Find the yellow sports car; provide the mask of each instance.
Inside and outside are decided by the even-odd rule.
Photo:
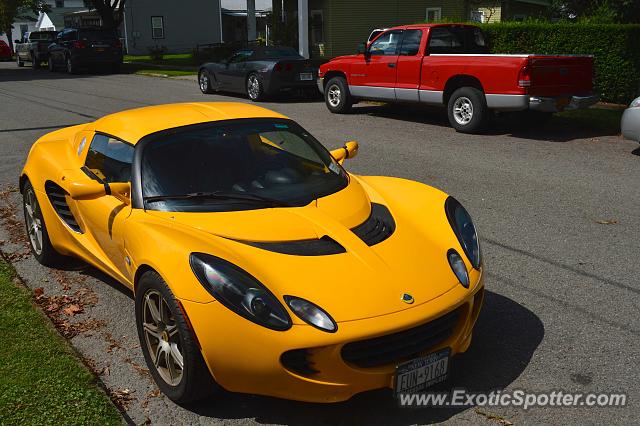
[[[356,141],[330,152],[296,122],[267,109],[239,103],[186,103],[147,107],[112,114],[94,122],[58,130],[43,136],[33,145],[20,178],[26,225],[33,254],[44,265],[53,265],[64,256],[76,256],[115,278],[135,293],[135,317],[144,357],[158,386],[172,400],[183,403],[204,398],[219,389],[316,402],[343,401],[366,389],[391,388],[397,394],[420,391],[447,378],[450,357],[467,349],[483,299],[482,263],[477,235],[469,214],[455,199],[430,186],[397,178],[348,174],[341,164],[358,153]]]

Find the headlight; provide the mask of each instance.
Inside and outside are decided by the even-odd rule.
[[[291,296],[284,296],[284,298],[291,310],[301,319],[310,325],[327,332],[333,332],[337,331],[337,325],[333,319],[322,309],[316,305],[304,299]]]
[[[635,99],[634,99],[629,106],[631,108],[636,108],[640,107],[640,97],[639,97]]]
[[[447,254],[448,261],[454,273],[460,282],[465,288],[469,288],[469,278],[465,263],[461,257],[454,249],[450,249]]]
[[[200,253],[191,253],[190,258],[190,263],[193,271],[200,282],[213,297],[227,308],[251,321],[268,328],[279,331],[283,331],[291,328],[291,321],[289,315],[273,294],[256,279],[247,272],[227,261],[211,255]]]
[[[445,202],[445,211],[449,222],[459,242],[474,268],[479,269],[481,262],[481,257],[479,243],[476,230],[469,214],[459,202],[451,196]]]

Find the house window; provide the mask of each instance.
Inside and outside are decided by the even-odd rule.
[[[434,7],[432,8],[427,8],[426,11],[426,18],[427,22],[433,22],[441,20],[441,8],[439,7]]]
[[[470,18],[472,22],[476,22],[480,23],[484,22],[484,12],[479,10],[474,10],[476,11],[471,11],[471,15]]]
[[[152,18],[151,16],[152,32],[152,38],[155,39],[163,39],[164,37],[164,26],[163,17],[161,16],[153,16]]]
[[[324,25],[323,18],[323,10],[310,10],[310,19],[311,23],[310,27],[311,43],[315,44],[324,42],[323,25]]]

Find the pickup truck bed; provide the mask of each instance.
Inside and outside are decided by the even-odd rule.
[[[459,131],[474,132],[481,128],[492,110],[505,111],[531,110],[540,113],[551,113],[567,109],[584,108],[596,102],[598,98],[593,92],[593,57],[525,54],[488,54],[484,45],[484,36],[479,28],[467,25],[447,24],[422,24],[392,28],[381,34],[366,46],[362,53],[335,58],[321,67],[318,81],[319,89],[324,93],[327,106],[333,113],[347,112],[352,104],[362,99],[396,102],[415,102],[448,106],[450,123]]]

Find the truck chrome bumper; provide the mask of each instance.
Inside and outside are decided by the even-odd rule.
[[[587,96],[557,97],[539,97],[533,96],[529,97],[529,109],[531,110],[543,112],[560,112],[566,110],[571,110],[587,108],[592,105],[598,102],[600,96],[596,95],[591,95]]]
[[[322,77],[318,77],[317,80],[317,85],[320,92],[320,93],[324,95],[324,78]]]

